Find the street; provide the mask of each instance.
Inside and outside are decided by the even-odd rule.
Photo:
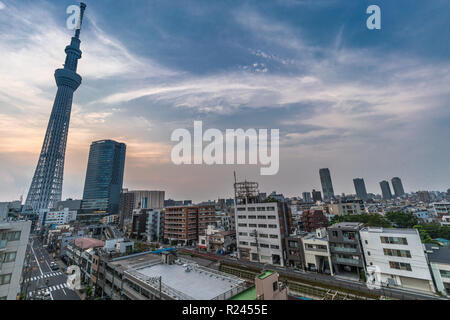
[[[50,300],[80,300],[80,299],[76,292],[68,288],[67,283],[67,276],[63,271],[60,264],[59,270],[52,270],[51,265],[53,260],[38,238],[34,236],[30,236],[30,241],[27,248],[27,253],[25,259],[25,267],[23,277],[22,291],[25,295],[25,299],[29,299],[37,295],[42,295],[46,292],[50,292]]]

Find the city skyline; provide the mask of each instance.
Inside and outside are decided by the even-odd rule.
[[[168,198],[202,200],[232,195],[233,170],[237,170],[238,178],[260,181],[261,189],[268,192],[273,190],[292,196],[321,189],[318,169],[330,167],[335,194],[354,194],[353,178],[363,177],[369,193],[380,194],[379,181],[401,176],[406,192],[422,190],[447,190],[450,173],[448,163],[450,152],[445,146],[449,138],[448,83],[450,72],[448,44],[428,41],[430,35],[437,33],[444,21],[437,18],[419,33],[414,30],[414,21],[424,11],[445,10],[446,2],[438,1],[409,9],[402,0],[395,4],[381,1],[386,18],[383,30],[376,35],[363,28],[365,4],[339,4],[333,1],[298,2],[281,0],[276,3],[257,5],[253,0],[231,7],[216,4],[180,3],[177,11],[170,5],[150,3],[145,9],[104,1],[89,2],[89,16],[83,26],[84,57],[80,70],[84,80],[75,97],[68,140],[62,198],[81,198],[90,142],[108,138],[128,145],[123,188],[166,190]],[[0,202],[25,197],[30,184],[54,98],[53,70],[63,62],[65,44],[73,32],[65,28],[65,9],[71,2],[51,3],[44,1],[22,2],[1,0],[0,32],[7,29],[12,36],[0,39],[0,49],[4,54],[0,67],[4,72],[0,87],[0,139],[2,167],[0,171],[5,183],[0,186]],[[274,177],[260,177],[259,166],[176,166],[170,162],[170,132],[174,127],[192,128],[192,120],[203,120],[206,128],[280,127],[280,172]],[[130,21],[139,22],[132,34],[126,27]],[[30,49],[41,51],[38,59]],[[171,13],[177,19],[163,20]],[[310,15],[317,20],[302,19]],[[387,65],[384,55],[391,57]],[[397,49],[386,45],[399,44]]]

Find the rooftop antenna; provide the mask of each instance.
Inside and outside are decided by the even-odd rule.
[[[86,4],[82,2],[80,4],[80,16],[78,22],[78,23],[75,34],[75,38],[79,39],[82,24],[84,13],[84,12],[86,8]]]

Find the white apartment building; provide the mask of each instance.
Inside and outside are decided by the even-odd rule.
[[[376,269],[378,274],[377,278],[381,281],[382,285],[397,286],[406,289],[424,291],[430,293],[434,293],[435,291],[425,252],[425,246],[422,244],[418,230],[412,229],[370,228],[360,229],[360,236],[368,269]]]
[[[443,216],[450,215],[450,202],[436,202],[431,204],[432,208],[433,212],[434,210],[434,215],[440,219],[442,219]]]
[[[450,247],[441,247],[437,245],[433,244],[425,244],[429,263],[431,271],[437,291],[438,291],[443,295],[450,297]]]
[[[281,232],[280,218],[278,211],[278,205],[275,201],[271,203],[258,203],[238,204],[235,214],[236,232],[238,252],[239,258],[242,259],[264,263],[284,266],[283,245],[283,240]]]
[[[147,222],[146,227],[147,241],[151,242],[152,241],[158,241],[158,242],[162,240],[164,232],[164,210],[162,209],[153,209],[147,211],[148,215],[147,216]]]
[[[32,221],[0,221],[0,300],[16,300],[17,296],[20,292],[20,280],[23,269],[23,267]]]
[[[39,215],[39,223],[38,221],[39,226],[60,225],[64,225],[76,220],[77,216],[77,211],[68,209],[70,208],[65,208],[60,210],[41,209]]]

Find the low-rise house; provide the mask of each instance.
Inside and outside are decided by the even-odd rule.
[[[334,272],[331,260],[331,255],[328,241],[328,237],[327,232],[325,228],[320,228],[322,229],[317,229],[315,233],[310,233],[302,238],[306,269],[310,271],[315,271],[321,273],[325,273],[329,274],[334,275]]]

